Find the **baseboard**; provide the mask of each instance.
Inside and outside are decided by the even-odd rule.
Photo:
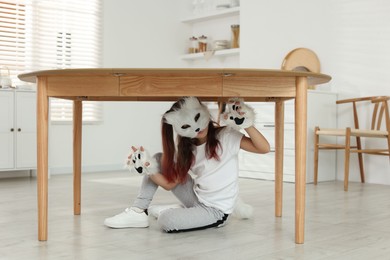
[[[123,165],[117,164],[108,164],[106,165],[92,165],[82,166],[82,172],[96,172],[115,171],[119,171],[124,170],[124,169]],[[50,167],[49,172],[50,175],[69,174],[73,173],[73,167]]]
[[[0,179],[3,178],[12,178],[23,177],[27,177],[34,176],[34,170],[11,170],[9,171],[0,171]]]

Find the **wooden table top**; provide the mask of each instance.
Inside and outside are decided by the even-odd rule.
[[[317,73],[298,71],[276,70],[266,69],[222,68],[224,69],[218,68],[88,68],[82,69],[68,69],[48,70],[44,70],[21,74],[18,76],[20,80],[35,83],[37,76],[72,76],[114,75],[118,76],[127,75],[169,75],[194,76],[202,74],[226,75],[233,74],[234,76],[251,77],[296,77],[303,76],[308,78],[310,85],[322,84],[330,81],[332,79],[329,75]]]
[[[196,96],[204,100],[221,100],[231,97],[239,96],[249,101],[271,101],[283,99],[290,99],[295,97],[295,82],[298,77],[306,77],[309,85],[315,85],[325,83],[332,79],[329,75],[311,72],[282,70],[229,68],[125,68],[86,68],[84,69],[65,69],[36,71],[19,75],[19,80],[36,83],[38,78],[45,79],[44,83],[49,85],[48,96],[69,99],[74,99],[109,101],[154,101],[175,100],[182,96]]]

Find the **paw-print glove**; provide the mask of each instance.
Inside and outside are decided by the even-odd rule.
[[[154,174],[158,172],[158,165],[156,160],[154,157],[150,157],[149,153],[142,146],[139,148],[132,146],[132,150],[128,156],[126,162],[126,168],[128,168],[131,173],[136,173],[142,175],[147,174],[145,175],[150,175]]]
[[[227,108],[226,112],[221,115],[221,120],[228,126],[233,128],[237,130],[244,129],[254,125],[255,115],[253,108],[245,104],[243,99],[241,98],[230,98],[227,104]]]

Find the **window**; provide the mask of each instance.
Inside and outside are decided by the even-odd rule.
[[[0,1],[0,64],[2,68],[2,73],[9,73],[15,86],[21,86],[27,84],[18,80],[16,75],[21,73],[36,70],[70,68],[101,67],[101,1],[96,0],[5,0]],[[51,99],[51,121],[72,121],[72,102],[67,100]],[[83,122],[92,122],[102,120],[102,104],[95,102],[83,102]]]
[[[20,1],[0,1],[0,56],[1,76],[10,75],[13,82],[15,82],[17,74],[25,71],[26,49],[26,6]]]
[[[68,100],[62,99],[51,99],[51,111],[50,118],[51,116],[51,121],[55,123],[72,122],[73,117],[73,103]],[[95,123],[102,122],[103,118],[103,110],[100,102],[87,101],[83,101],[83,122],[86,123],[91,123],[89,124]]]

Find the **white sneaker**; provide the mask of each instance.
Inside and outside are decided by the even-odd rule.
[[[140,212],[142,213],[137,212],[132,208],[126,208],[123,212],[112,217],[108,218],[105,219],[104,224],[105,225],[111,228],[139,228],[148,227],[149,225],[148,217],[145,212]]]
[[[153,205],[149,206],[148,211],[149,215],[154,216],[156,218],[158,218],[162,211],[169,209],[176,208],[183,208],[183,206],[178,204],[167,204],[163,205]]]

